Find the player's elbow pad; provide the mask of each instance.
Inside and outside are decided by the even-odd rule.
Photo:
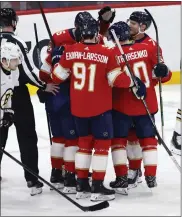
[[[122,74],[118,75],[113,84],[113,86],[120,88],[128,88],[133,86],[134,84],[131,78],[124,73],[120,73]]]
[[[69,75],[68,70],[63,68],[60,64],[56,64],[53,70],[52,75],[52,79],[54,83],[59,84],[66,80],[69,76],[70,74]]]
[[[59,84],[63,82],[63,80],[59,79],[53,72],[52,75],[51,75],[53,83],[58,84]]]

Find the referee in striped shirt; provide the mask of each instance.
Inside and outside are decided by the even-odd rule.
[[[47,92],[54,94],[58,91],[58,87],[54,84],[43,84],[39,79],[34,72],[29,60],[28,51],[27,47],[25,42],[14,34],[18,20],[16,13],[12,8],[4,8],[0,10],[0,46],[6,42],[10,42],[18,45],[22,53],[23,59],[22,64],[18,67],[17,71],[15,71],[11,74],[14,76],[15,86],[14,92],[12,100],[12,107],[14,111],[14,124],[16,128],[18,142],[21,155],[21,161],[27,166],[31,169],[38,174],[39,173],[38,164],[38,160],[37,135],[35,129],[35,121],[33,107],[30,98],[29,92],[26,84],[29,83]],[[40,189],[42,188],[43,184],[37,180],[38,179],[26,171],[24,171],[25,178],[27,182],[28,187],[35,190],[34,194],[40,193]],[[1,131],[1,147],[5,148],[6,142],[8,135],[8,128],[3,127]],[[2,159],[2,155],[0,155],[0,163]],[[9,171],[11,172],[11,168]]]

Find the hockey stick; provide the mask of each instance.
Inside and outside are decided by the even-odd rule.
[[[147,114],[148,114],[154,128],[156,132],[156,134],[158,138],[158,142],[162,144],[165,149],[172,160],[176,166],[177,168],[180,172],[181,174],[181,168],[177,161],[176,160],[172,153],[167,146],[161,137],[156,126],[152,116],[149,110],[145,100],[143,99],[142,98],[142,102],[147,112]],[[112,31],[112,34],[118,47],[123,58],[129,71],[131,77],[133,81],[135,86],[138,87],[138,85],[135,78],[134,74],[133,74],[130,66],[127,60],[121,45],[120,44],[118,39],[116,35],[114,30],[110,30]]]
[[[35,22],[34,24],[34,29],[36,42],[37,52],[38,59],[39,69],[41,68],[41,62],[40,49],[38,38],[37,27]]]
[[[49,37],[53,45],[54,47],[55,45],[50,29],[50,28],[47,21],[45,14],[42,7],[41,2],[38,2],[42,17],[44,21],[44,23],[46,27]]]
[[[163,104],[162,91],[162,87],[161,78],[159,78],[159,93],[160,103],[161,123],[162,138],[164,141],[164,119]],[[150,17],[153,23],[155,29],[156,35],[157,51],[157,63],[160,63],[160,49],[159,42],[158,29],[156,23],[154,19],[150,13],[147,9],[144,9],[146,12]]]
[[[59,194],[65,198],[73,204],[80,209],[85,212],[91,211],[95,211],[103,209],[109,207],[109,203],[106,201],[90,206],[82,206],[69,197],[65,194],[60,191],[56,188],[55,187],[55,186],[51,184],[43,178],[37,174],[28,167],[22,163],[10,154],[1,148],[0,151],[6,155],[18,164],[23,167],[23,168],[34,176],[41,180],[43,182],[47,185],[53,189]]]
[[[39,65],[39,70],[41,67],[41,63],[40,48],[38,38],[37,27],[35,22],[34,25],[34,29],[36,42],[37,50],[38,61]],[[52,146],[51,132],[49,119],[48,114],[45,108],[46,113],[47,123],[49,135],[50,143]]]
[[[42,7],[41,2],[38,2],[39,7],[41,12],[42,17],[44,21],[44,23],[46,27],[49,37],[52,43],[53,48],[55,45],[51,32],[50,28],[45,15]],[[52,146],[51,134],[49,118],[47,112],[46,113],[48,126],[49,132],[50,143]]]

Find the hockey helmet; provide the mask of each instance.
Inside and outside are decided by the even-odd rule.
[[[89,12],[83,11],[85,12],[80,12],[76,15],[75,20],[75,27],[78,26],[79,27],[82,23],[84,20],[89,20],[87,19],[92,18],[92,16]]]
[[[109,39],[113,39],[111,40],[115,41],[113,36],[112,34],[112,30],[114,30],[117,37],[119,41],[124,41],[129,39],[130,37],[130,28],[127,23],[126,23],[122,21],[115,23],[108,29],[109,35]]]
[[[132,13],[129,18],[131,20],[137,22],[137,23],[146,25],[146,29],[148,29],[150,26],[152,21],[150,17],[147,13],[140,11],[136,11]]]
[[[22,54],[19,47],[13,43],[9,42],[6,42],[6,43],[2,45],[0,49],[1,57],[1,62],[3,65],[3,59],[6,59],[8,63],[9,64],[12,58],[13,59],[17,59],[19,60],[19,64],[21,64],[22,60]]]
[[[81,36],[82,38],[86,38],[90,37],[91,38],[98,35],[99,31],[99,27],[98,23],[94,18],[90,17],[86,19],[84,19],[84,20],[80,26],[79,29],[80,27]]]
[[[0,9],[0,27],[13,26],[14,30],[16,29],[16,25],[18,21],[18,16],[17,16],[15,11],[13,10],[15,9],[9,8],[4,8]]]

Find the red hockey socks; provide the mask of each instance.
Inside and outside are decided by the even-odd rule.
[[[157,164],[157,139],[153,137],[149,138],[139,139],[140,144],[141,144],[143,156],[143,161],[145,169],[145,171],[144,175],[147,176],[156,176]]]
[[[112,158],[116,175],[118,178],[118,176],[122,176],[127,175],[128,168],[127,167],[127,155],[126,150],[127,138],[116,138],[112,139],[112,148],[111,146],[112,154]]]
[[[75,164],[77,176],[79,178],[88,178],[88,175],[91,162],[92,156],[93,140],[92,141],[93,137],[91,136],[88,136],[84,137],[79,137],[78,144],[79,148],[77,152],[76,153],[75,160]]]
[[[75,156],[78,149],[78,139],[73,139],[71,140],[66,140],[65,142],[64,157],[64,162],[65,170],[72,173],[75,173]]]
[[[127,140],[128,138],[128,143],[126,148],[127,152],[127,155],[129,163],[129,169],[134,170],[140,169],[141,168],[142,156],[142,149],[140,145],[139,141],[136,135],[136,131],[133,129],[129,131],[129,134]]]
[[[52,168],[61,169],[62,169],[63,161],[63,156],[65,143],[65,139],[62,137],[54,137],[52,138],[51,153],[51,160]]]
[[[105,175],[107,167],[108,157],[108,152],[111,145],[111,140],[101,140],[95,139],[95,142],[94,147],[95,151],[92,158],[92,171],[93,169],[92,178],[94,180],[104,180]]]

